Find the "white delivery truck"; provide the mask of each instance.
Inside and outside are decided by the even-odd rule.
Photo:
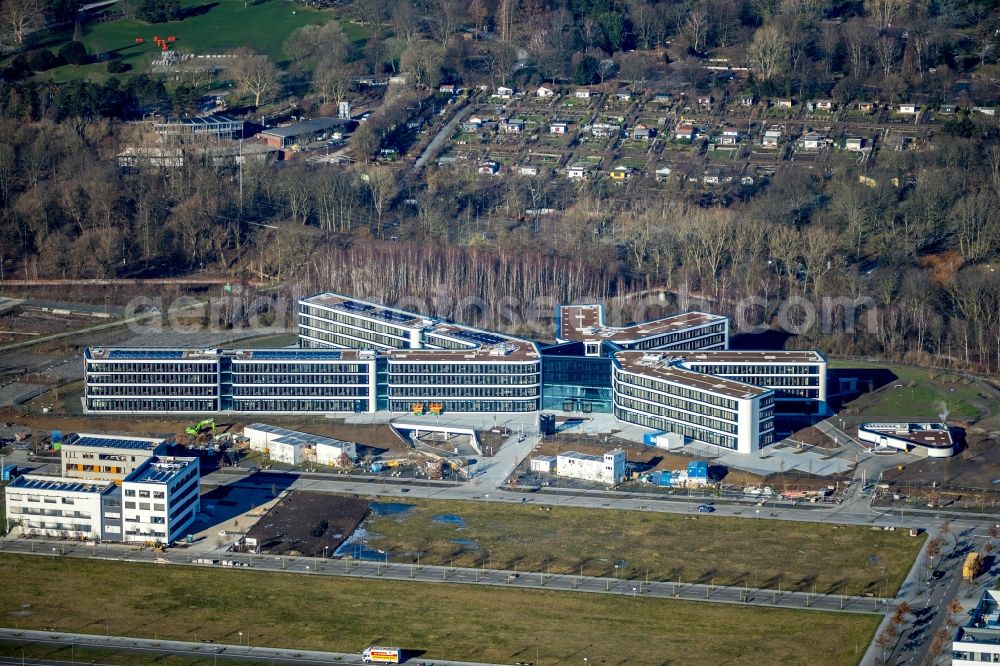
[[[362,654],[363,661],[367,664],[397,664],[401,663],[402,649],[390,647],[379,647],[373,646],[365,649]]]

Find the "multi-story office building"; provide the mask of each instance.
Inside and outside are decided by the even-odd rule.
[[[678,433],[687,439],[746,454],[754,452],[773,441],[774,390],[688,370],[666,353],[617,352],[613,366],[613,407],[615,416],[620,420],[657,430]]]
[[[235,351],[87,349],[87,410],[93,412],[214,412],[265,413],[410,411],[419,412],[527,412],[541,409],[610,412],[621,420],[744,453],[768,444],[774,436],[773,413],[818,414],[826,413],[826,361],[818,352],[737,352],[728,350],[729,319],[711,313],[691,312],[627,326],[607,326],[601,305],[565,305],[557,310],[557,344],[540,349],[534,342],[326,292],[299,301],[299,349]]]
[[[291,413],[306,412],[375,412],[376,386],[376,354],[371,351],[347,350],[271,349],[267,350],[252,350],[222,353],[222,384],[223,408],[239,412]]]
[[[594,304],[560,306],[557,312],[556,336],[559,343],[543,349],[543,408],[569,411],[612,412],[611,369],[612,356],[618,351],[638,349],[707,350],[726,349],[728,344],[728,319],[723,316],[699,312],[691,312],[627,326],[613,327],[605,324],[603,306]]]
[[[795,415],[811,414],[824,415],[827,411],[827,362],[825,357],[817,351],[726,351],[675,352],[672,356],[686,368],[694,371],[773,389],[776,412]]]
[[[540,410],[541,382],[541,360],[535,344],[519,342],[504,342],[466,351],[442,350],[399,350],[387,353],[387,381],[388,409],[392,411],[426,410],[456,412],[526,412]]]
[[[604,324],[604,306],[593,304],[579,305],[563,305],[559,307],[556,322],[557,338],[559,342],[579,341],[585,345],[585,355],[599,357],[605,344],[613,345],[615,351],[627,350],[677,349],[681,350],[704,349],[728,349],[728,318],[721,315],[699,312],[689,312],[627,326],[615,327]]]
[[[332,293],[326,293],[299,300],[299,329],[300,345],[304,348],[350,348],[384,350],[403,348],[421,348],[423,344],[423,331],[433,325],[433,320],[420,315]]]
[[[93,348],[86,350],[87,412],[104,413],[199,413],[225,411],[276,413],[375,411],[376,354],[372,351],[320,349],[203,350],[117,349]]]
[[[168,543],[184,536],[188,527],[192,525],[200,509],[200,471],[198,457],[152,457],[128,476],[122,483],[123,528],[124,532],[122,540],[128,542],[158,541]]]
[[[108,481],[119,483],[130,473],[152,456],[162,453],[165,449],[165,444],[162,439],[78,433],[72,433],[65,438],[60,447],[62,474],[66,477]]]
[[[85,409],[90,412],[117,413],[151,412],[198,413],[219,411],[222,407],[220,399],[220,368],[219,355],[216,350],[170,349],[119,349],[87,348],[84,353],[86,381]]]
[[[114,510],[113,500],[121,496],[114,482],[107,481],[90,481],[32,474],[15,477],[6,489],[5,500],[7,527],[20,526],[22,533],[26,535],[91,539],[106,538],[119,539],[119,536],[111,536],[105,533],[103,515],[105,509]]]

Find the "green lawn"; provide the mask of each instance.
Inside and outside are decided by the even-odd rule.
[[[946,407],[950,418],[981,419],[997,413],[997,406],[988,399],[981,396],[979,387],[973,382],[953,375],[907,366],[899,366],[843,360],[832,360],[828,367],[841,370],[858,369],[862,371],[887,370],[893,373],[897,379],[871,394],[864,394],[847,405],[864,416],[892,419],[925,419],[938,420],[942,405]]]
[[[143,72],[159,50],[152,41],[153,37],[176,36],[175,48],[179,53],[220,54],[239,47],[248,46],[279,61],[283,59],[282,44],[294,30],[311,23],[323,24],[330,19],[332,13],[281,0],[268,0],[245,7],[243,0],[182,0],[181,7],[193,14],[179,21],[156,24],[124,19],[102,23],[89,22],[84,26],[82,39],[91,55],[114,50],[124,62],[132,65],[132,72]],[[105,62],[80,66],[63,66],[41,74],[55,81],[79,80],[85,78],[101,79],[107,76]],[[55,50],[72,35],[69,31],[44,35],[42,44]],[[362,41],[366,38],[362,27],[342,20],[342,25],[349,38]],[[145,43],[136,45],[135,38],[145,38]]]
[[[880,619],[873,615],[763,609],[731,605],[574,593],[364,580],[101,561],[0,555],[0,606],[7,626],[98,633],[106,632],[136,636],[237,643],[241,630],[250,644],[354,652],[370,644],[387,644],[425,651],[417,660],[442,658],[509,663],[523,661],[543,664],[580,663],[585,655],[591,664],[814,664],[819,653],[824,665],[857,664]]]
[[[393,561],[410,562],[421,552],[421,563],[478,566],[559,573],[579,573],[582,564],[585,575],[615,576],[615,563],[623,567],[625,576],[662,581],[675,580],[772,588],[814,590],[824,593],[878,593],[884,580],[878,565],[884,564],[888,588],[896,591],[913,562],[923,539],[908,537],[904,531],[877,531],[863,527],[692,515],[497,504],[484,502],[417,500],[413,509],[402,516],[374,517],[367,526],[372,547],[390,551]],[[464,525],[440,521],[440,516],[459,516]]]

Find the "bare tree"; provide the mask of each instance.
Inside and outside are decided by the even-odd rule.
[[[748,55],[752,68],[756,71],[766,80],[771,78],[782,71],[787,61],[789,52],[789,42],[784,32],[776,24],[766,24],[757,30],[748,49]]]
[[[893,35],[886,33],[877,38],[874,43],[874,50],[882,69],[883,76],[888,76],[894,67],[897,58],[899,54],[899,46],[898,41]]]
[[[883,31],[890,27],[892,23],[905,4],[905,0],[865,0],[864,3],[865,10],[879,31]]]
[[[699,52],[704,48],[710,24],[709,19],[706,13],[700,9],[696,9],[688,13],[682,25],[681,30],[688,40],[691,47],[694,51]]]
[[[853,18],[844,25],[843,32],[848,54],[848,58],[851,65],[852,74],[857,78],[863,77],[868,67],[868,55],[872,38],[872,32],[868,25],[859,18]]]
[[[370,194],[373,208],[376,214],[376,220],[375,231],[377,236],[382,236],[383,216],[386,209],[396,195],[397,191],[397,177],[394,171],[384,166],[375,166],[368,169],[363,176]]]
[[[332,101],[340,105],[355,88],[356,84],[357,68],[347,65],[339,65],[321,60],[313,74],[313,86],[323,102]]]
[[[444,48],[436,43],[426,42],[415,42],[401,54],[400,61],[400,66],[412,80],[413,84],[419,87],[425,86],[432,87],[436,86],[440,80],[442,75],[441,68],[444,62]]]
[[[38,0],[4,0],[0,6],[0,19],[13,37],[16,44],[22,44],[27,33],[42,24],[43,14],[43,8]]]
[[[260,55],[247,48],[241,48],[234,52],[235,57],[229,71],[240,89],[245,93],[254,96],[254,106],[259,107],[262,101],[267,101],[276,93],[279,87],[279,74],[277,69],[271,61],[265,56]]]

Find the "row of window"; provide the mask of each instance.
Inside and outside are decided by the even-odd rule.
[[[614,400],[614,404],[625,408],[670,419],[676,421],[698,425],[702,427],[734,434],[738,431],[737,421],[725,421],[707,416],[690,413],[662,405],[646,403],[635,399],[618,395]]]
[[[510,362],[490,363],[486,362],[480,363],[429,363],[394,361],[390,359],[389,366],[390,377],[395,378],[404,374],[426,375],[431,374],[481,375],[485,374],[506,375],[527,375],[534,378],[533,381],[539,382],[540,362],[522,363]],[[389,383],[397,383],[395,380]]]
[[[165,499],[165,491],[152,491],[141,489],[137,490],[133,488],[128,488],[124,490],[124,497],[136,497],[146,499],[152,498],[155,499]]]
[[[238,411],[257,412],[293,412],[297,411],[312,412],[345,412],[368,411],[368,400],[363,399],[353,400],[343,399],[339,400],[331,399],[266,399],[234,399],[233,409]]]
[[[165,373],[197,373],[214,372],[218,365],[219,357],[212,357],[196,362],[188,360],[166,361],[129,360],[116,362],[88,361],[86,367],[88,372],[100,372],[121,373],[119,372],[152,374]]]
[[[393,348],[409,348],[409,337],[402,338],[368,329],[362,329],[330,321],[309,320],[300,322],[300,331],[307,330],[311,336],[326,340],[328,335],[340,336],[355,340],[349,347],[364,347],[358,341],[366,341]]]
[[[439,400],[445,412],[524,412],[537,411],[540,407],[537,399],[523,400]],[[390,411],[408,412],[412,410],[413,405],[419,402],[426,405],[425,401],[403,400],[390,400],[389,407]]]
[[[632,344],[622,345],[632,349],[651,349],[663,346],[675,346],[679,343],[692,340],[696,338],[701,338],[711,334],[719,334],[724,338],[726,327],[724,322],[710,325],[680,330],[644,340]],[[703,348],[701,342],[698,348]]]
[[[174,385],[164,385],[150,386],[146,385],[104,386],[88,384],[87,391],[88,396],[138,396],[161,397],[210,397],[218,395],[219,389],[218,385],[204,386],[191,386],[182,384]]]
[[[218,401],[209,399],[205,400],[176,398],[149,399],[137,398],[93,398],[87,397],[87,409],[91,411],[104,411],[171,412],[201,412],[218,410]]]
[[[628,373],[616,368],[613,377],[613,384],[616,388],[625,383],[666,393],[672,395],[721,407],[733,411],[737,409],[738,401],[701,390],[673,384],[656,378]]]
[[[242,386],[233,386],[233,397],[271,397],[276,398],[306,396],[348,396],[363,397],[368,395],[368,389],[367,385],[353,387],[341,386],[282,386],[279,391],[272,387]]]
[[[232,382],[235,385],[298,385],[302,384],[313,385],[365,385],[369,383],[370,376],[366,374],[362,375],[353,375],[335,374],[325,375],[321,374],[313,375],[292,375],[267,374],[263,375],[234,375]]]
[[[406,348],[405,342],[396,339],[376,337],[376,334],[368,333],[359,331],[357,336],[317,330],[312,327],[300,326],[300,339],[303,347],[322,348],[335,348],[364,349],[374,347]],[[321,344],[307,344],[301,336],[307,336],[318,340]],[[360,339],[362,333],[366,333],[364,339]]]
[[[614,390],[614,395],[626,396],[656,403],[688,412],[693,412],[724,421],[737,421],[737,413],[683,398],[676,397],[635,387],[628,384],[616,383]]]
[[[87,372],[87,385],[106,384],[123,384],[127,385],[144,384],[175,385],[181,384],[202,385],[214,385],[218,383],[219,377],[217,373],[180,373],[176,374],[138,373],[116,373],[96,374]]]
[[[689,360],[684,363],[686,367],[710,374],[726,376],[737,375],[777,376],[798,375],[821,375],[821,370],[819,365],[794,365],[775,363],[761,365],[729,364]],[[818,376],[810,381],[814,383],[819,381]]]
[[[694,427],[689,424],[681,423],[644,413],[638,413],[616,406],[613,413],[617,419],[659,431],[674,432],[695,440],[729,449],[736,450],[738,445],[736,437]]]
[[[283,363],[233,362],[232,369],[234,376],[239,375],[305,374],[314,375],[320,374],[329,375],[354,375],[367,376],[370,364],[332,362],[316,363]]]
[[[540,391],[538,386],[520,388],[504,387],[442,387],[438,386],[422,387],[400,387],[390,386],[389,391],[390,398],[400,398],[404,397],[425,398],[433,400],[439,397],[469,398],[490,397],[537,397]]]
[[[537,373],[521,375],[500,375],[438,374],[406,374],[391,372],[388,377],[388,385],[423,385],[446,386],[452,385],[461,386],[490,385],[539,385],[540,379]]]
[[[91,520],[91,513],[82,511],[72,510],[43,509],[29,506],[25,506],[18,509],[12,506],[12,513],[15,514],[50,517],[75,518],[87,520]]]
[[[430,347],[455,350],[472,349],[476,347],[476,345],[446,338],[433,334],[428,334],[425,341],[426,345]]]
[[[150,511],[165,512],[165,505],[162,503],[153,503],[152,505],[148,502],[144,502],[124,501],[124,509],[137,509],[143,511]]]

